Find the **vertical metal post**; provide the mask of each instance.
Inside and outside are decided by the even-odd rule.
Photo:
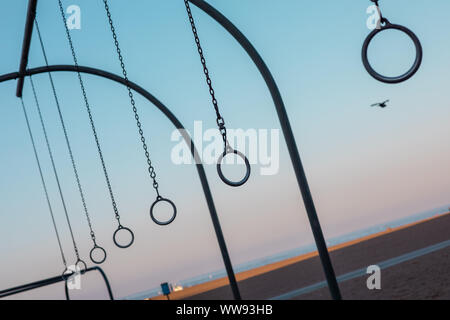
[[[204,169],[201,164],[197,164],[197,168],[201,181],[203,189],[207,202],[209,209],[210,214],[215,231],[216,236],[221,252],[223,260],[226,270],[234,298],[236,300],[241,300],[241,296],[238,287],[237,282],[228,251],[225,240],[220,223],[214,204]]]
[[[24,36],[23,40],[21,57],[19,69],[19,76],[17,84],[16,95],[18,97],[22,97],[22,94],[24,82],[24,73],[26,69],[28,63],[28,59],[30,46],[32,35],[34,22],[36,14],[37,0],[29,0],[28,5],[26,21],[25,26]]]

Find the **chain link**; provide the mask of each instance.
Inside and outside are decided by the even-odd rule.
[[[22,97],[20,97],[21,102],[23,111],[25,117],[26,123],[31,141],[35,157],[39,171],[40,176],[45,195],[47,202],[53,225],[61,255],[62,261],[67,270],[67,262],[64,253],[58,229],[56,223],[48,192],[48,191],[42,170],[42,167],[38,155],[34,138],[31,128],[28,116],[24,102]],[[32,83],[34,96],[36,99],[35,89]],[[31,80],[31,75],[30,78]],[[37,99],[36,102],[37,104]]]
[[[378,27],[379,29],[379,26],[382,22],[383,24],[389,21],[387,19],[383,17],[379,4],[378,0],[369,0],[374,3],[376,7],[379,14],[379,18]]]
[[[210,77],[208,68],[207,67],[205,58],[203,52],[195,23],[190,7],[188,0],[184,0],[189,19],[197,48],[203,68],[204,73],[206,78],[206,82],[209,88],[209,91],[216,114],[216,121],[223,140],[226,148],[228,145],[227,136],[227,132],[224,119],[221,115],[219,109],[218,102],[215,96],[215,92],[212,86],[212,81]]]
[[[158,183],[156,179],[156,173],[151,160],[141,123],[137,108],[135,102],[134,98],[133,93],[129,84],[127,73],[121,52],[117,36],[113,23],[107,0],[103,0],[109,23],[112,34],[118,57],[121,66],[124,79],[125,80],[130,100],[136,123],[140,137],[144,151],[148,166],[148,171],[150,176],[153,181],[153,187],[157,193],[158,199],[160,196],[159,191],[159,187]]]
[[[76,257],[78,260],[80,259],[78,247],[76,243],[70,219],[69,218],[66,202],[63,194],[58,172],[57,171],[55,162],[49,140],[45,123],[38,99],[32,76],[30,76],[30,81],[35,101],[36,108],[38,113],[47,148],[58,189],[63,208],[70,233],[73,246]],[[44,47],[37,20],[35,20],[36,27],[41,45],[42,50],[45,61],[47,61],[47,59]],[[52,88],[54,88],[53,78],[49,72],[49,76]]]
[[[93,229],[89,213],[87,207],[77,168],[75,162],[72,150],[70,144],[65,124],[62,113],[60,108],[59,103],[57,103],[58,111],[65,138],[73,168],[82,203],[85,214],[90,231],[90,236],[95,246],[96,244],[96,238]],[[72,55],[77,66],[77,60],[69,30],[67,26],[67,22],[61,0],[58,0],[60,11],[63,21],[65,27],[66,33],[72,53]],[[56,99],[56,93],[54,90],[55,97]]]
[[[66,26],[66,31],[70,46],[75,66],[77,69],[77,73],[82,93],[86,108],[89,118],[91,127],[94,137],[101,163],[105,178],[111,199],[115,217],[119,225],[121,225],[119,212],[118,210],[109,176],[104,159],[94,121],[89,102],[87,96],[83,80],[82,79],[81,74],[78,70],[78,62],[72,41],[67,25]],[[66,22],[65,18],[64,20],[65,24]]]

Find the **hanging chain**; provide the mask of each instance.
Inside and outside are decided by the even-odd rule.
[[[83,207],[86,217],[87,221],[90,231],[90,236],[95,246],[96,242],[95,234],[93,230],[84,195],[80,181],[72,150],[70,144],[64,120],[56,94],[56,90],[54,89],[53,80],[52,85],[53,92],[57,106],[59,116],[65,139],[71,161],[78,188],[80,195]],[[64,9],[63,9],[61,1],[59,1],[60,10],[64,21],[64,24],[67,29],[66,19],[64,13]],[[46,61],[46,62],[48,66],[48,61]]]
[[[204,72],[206,79],[206,83],[208,84],[209,90],[214,108],[217,116],[216,121],[223,140],[226,148],[228,146],[227,135],[227,131],[225,126],[225,122],[219,111],[218,101],[215,96],[215,92],[212,86],[212,83],[206,63],[206,62],[200,42],[195,23],[190,7],[188,0],[184,0],[184,1],[193,33]]]
[[[379,6],[379,1],[377,0],[369,0],[374,3],[377,9],[379,16],[379,24],[388,22],[388,20],[382,16],[381,10]]]
[[[109,177],[100,144],[96,129],[91,110],[88,100],[83,80],[79,71],[78,67],[79,67],[77,58],[69,30],[67,26],[67,22],[64,14],[63,16],[64,24],[65,24],[66,34],[69,42],[74,64],[76,68],[81,90],[90,122],[91,127],[94,137],[101,163],[104,174],[109,192],[115,216],[115,217],[120,227],[121,225],[119,212],[117,206]],[[61,1],[59,1],[61,11],[62,6]]]
[[[47,132],[43,116],[41,111],[39,102],[37,96],[35,87],[31,75],[30,77],[30,81],[35,101],[35,103],[38,113],[41,125],[46,143],[54,174],[56,181],[63,208],[70,233],[73,246],[77,261],[80,260],[80,257],[77,245],[75,239],[71,223],[70,221],[66,204],[63,194],[60,182],[59,177],[53,155],[52,149],[51,149]],[[37,23],[36,26],[38,31],[39,39],[41,40],[40,32],[39,31]],[[53,81],[51,77],[51,82]]]
[[[20,99],[28,130],[32,145],[39,172],[41,180],[48,206],[58,243],[62,260],[65,267],[67,270],[67,264],[66,260],[62,246],[54,215],[49,196],[45,180],[43,174],[42,169],[38,155],[34,138],[32,132],[24,102],[22,96]],[[33,90],[34,92],[34,87]]]
[[[148,166],[148,171],[150,176],[153,181],[153,187],[157,193],[157,197],[160,198],[158,181],[157,183],[155,170],[152,163],[144,135],[144,134],[135,102],[134,98],[133,93],[129,84],[129,80],[127,76],[127,73],[123,59],[119,45],[116,32],[113,23],[107,0],[103,0],[108,19],[114,42],[122,70],[123,76],[126,83],[127,88],[130,101],[135,118],[138,130],[144,151]]]

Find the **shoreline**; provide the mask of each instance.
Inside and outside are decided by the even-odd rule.
[[[308,253],[303,254],[276,262],[237,273],[236,274],[236,278],[238,282],[264,275],[272,271],[278,270],[282,268],[291,266],[318,257],[318,251],[313,251]],[[385,236],[393,233],[420,225],[450,215],[450,211],[445,213],[439,214],[414,222],[393,228],[389,228],[389,227],[382,231],[356,239],[344,242],[343,243],[331,246],[328,249],[331,254],[342,249],[348,248],[367,241]],[[181,291],[174,292],[170,294],[170,299],[177,300],[184,299],[210,291],[228,286],[229,282],[227,277],[220,278],[186,288]],[[166,296],[153,296],[155,297],[148,298],[145,300],[166,300]]]

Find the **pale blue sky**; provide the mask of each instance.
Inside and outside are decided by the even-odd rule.
[[[422,41],[424,56],[422,68],[410,81],[397,85],[386,85],[373,80],[363,68],[360,57],[361,45],[369,31],[366,26],[368,1],[243,0],[209,0],[211,4],[223,12],[251,41],[265,60],[278,84],[289,114],[325,235],[329,238],[440,206],[449,203],[450,118],[449,70],[450,4],[447,0],[380,1],[384,15],[392,21],[410,27]],[[136,244],[126,250],[115,248],[110,237],[116,226],[75,73],[59,73],[54,76],[99,243],[108,250],[108,260],[103,266],[109,277],[117,296],[124,296],[156,286],[163,281],[176,281],[222,268],[222,262],[197,174],[194,166],[176,166],[170,161],[172,125],[160,112],[140,97],[136,98],[159,179],[161,192],[177,204],[179,215],[172,225],[162,228],[152,224],[147,211],[154,198],[125,88],[106,80],[83,75],[124,224],[135,230]],[[188,129],[192,129],[195,120],[202,120],[205,127],[214,127],[215,119],[182,0],[160,1],[129,1],[111,0],[110,5],[130,78],[151,92],[172,110]],[[4,288],[59,274],[63,269],[18,99],[15,95],[15,81],[0,84],[0,165],[1,234],[0,249],[3,259],[0,287]],[[232,189],[219,182],[214,165],[206,169],[233,263],[237,264],[312,243],[312,236],[285,145],[281,143],[281,166],[278,176],[260,176],[256,167],[250,181],[242,188]],[[223,114],[230,128],[279,129],[271,97],[257,69],[239,45],[213,20],[193,7],[194,13]],[[65,6],[76,4],[82,8],[82,29],[71,31],[80,64],[121,73],[101,0],[62,1]],[[38,75],[35,80],[79,246],[86,261],[91,244],[52,97],[47,75]],[[0,74],[18,71],[27,1],[2,1],[0,13],[0,38],[3,44],[0,54]],[[56,1],[39,1],[37,14],[51,64],[72,64],[71,57]],[[396,33],[390,32],[375,42],[370,55],[379,69],[397,73],[405,69],[413,54],[411,44]],[[34,107],[29,82],[25,80],[24,99],[28,107],[67,256],[73,260],[71,245]],[[100,283],[93,279],[84,283],[86,297],[102,297],[104,290]],[[44,65],[37,39],[33,36],[29,67]],[[27,296],[61,297],[64,290],[57,286],[33,293]],[[386,99],[392,100],[388,109],[373,109],[368,105]]]

